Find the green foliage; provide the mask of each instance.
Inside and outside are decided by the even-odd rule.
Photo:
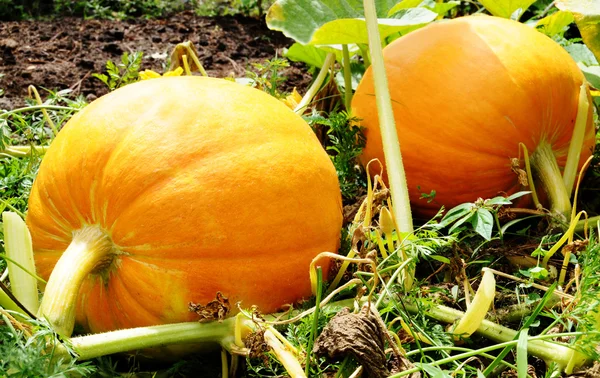
[[[600,334],[591,332],[598,332],[600,328],[600,244],[597,242],[591,242],[589,246],[583,251],[579,257],[581,261],[582,272],[579,292],[580,296],[579,301],[570,314],[578,323],[577,330],[584,334],[573,341],[577,348],[581,350],[596,361],[600,360],[600,352],[596,347],[600,342]]]
[[[491,240],[494,223],[499,224],[497,217],[497,212],[501,206],[510,205],[513,200],[529,193],[530,192],[518,192],[508,197],[497,196],[491,199],[479,199],[473,203],[465,203],[457,206],[448,211],[437,227],[442,228],[452,225],[449,230],[450,233],[459,232],[469,226],[478,234],[487,240]]]
[[[47,323],[40,321],[32,321],[32,337],[27,337],[23,331],[17,327],[3,313],[0,317],[0,363],[0,377],[4,378],[17,377],[37,378],[77,376],[87,376],[96,370],[90,363],[76,364],[75,359],[68,357],[56,357],[54,351],[59,346],[55,335]]]
[[[87,1],[79,0],[74,1],[70,0],[54,0],[54,13],[58,15],[81,16],[87,18],[118,19],[124,19],[141,17],[152,18],[163,17],[172,13],[183,10],[186,2],[182,0],[143,0],[125,1],[103,0],[91,0]]]
[[[366,179],[364,170],[360,166],[358,159],[366,143],[362,127],[356,126],[358,119],[351,116],[346,112],[331,112],[327,117],[316,115],[308,116],[308,123],[314,128],[318,125],[325,127],[325,132],[328,138],[326,148],[330,155],[337,172],[343,198],[346,199],[352,199],[366,188]]]
[[[277,57],[267,60],[263,63],[252,63],[253,70],[247,70],[247,76],[252,87],[260,89],[274,97],[279,99],[285,97],[286,93],[280,91],[279,87],[284,83],[287,78],[281,74],[282,70],[289,67],[289,63],[286,59]]]
[[[54,136],[40,109],[28,111],[28,106],[17,111],[0,111],[0,212],[9,209],[18,211],[26,214],[28,197],[40,164],[42,156],[35,151],[25,157],[17,158],[10,156],[4,156],[1,152],[5,147],[15,145],[48,145]],[[56,92],[48,91],[44,105],[53,106],[62,106],[59,110],[48,109],[48,115],[59,128],[78,110],[84,107],[86,103],[82,97],[74,99],[69,98],[70,90]],[[2,223],[0,220],[0,240],[3,240],[3,232]],[[0,253],[4,249],[0,243]],[[30,105],[37,105],[30,101]]]
[[[103,82],[111,91],[119,88],[139,80],[139,72],[143,56],[143,52],[135,52],[131,55],[126,52],[121,56],[121,61],[116,64],[109,59],[106,63],[106,70],[107,74],[101,74],[95,73],[91,75]]]

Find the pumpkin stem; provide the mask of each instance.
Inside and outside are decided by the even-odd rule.
[[[530,157],[530,163],[537,177],[541,182],[543,187],[549,198],[550,204],[550,209],[553,214],[563,217],[565,221],[569,219],[572,208],[569,196],[553,151],[551,146],[547,141],[542,141]]]
[[[590,110],[588,96],[587,85],[584,79],[584,83],[581,85],[580,90],[578,104],[578,110],[568,153],[563,176],[565,186],[568,194],[570,195],[572,191],[575,182],[581,154],[583,146],[588,123],[588,119],[590,114]]]
[[[87,226],[74,232],[73,239],[66,251],[61,256],[51,274],[39,310],[38,315],[47,319],[58,334],[69,337],[73,331],[75,319],[76,302],[80,287],[87,276],[91,273],[109,265],[116,252],[114,245],[106,233],[97,226]]]

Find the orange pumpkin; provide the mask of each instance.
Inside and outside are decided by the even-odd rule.
[[[238,300],[245,308],[255,305],[263,312],[271,312],[310,295],[309,264],[319,252],[337,250],[342,220],[341,198],[335,169],[310,127],[281,102],[260,91],[224,80],[198,77],[169,77],[132,84],[98,99],[73,117],[55,139],[44,158],[31,193],[27,220],[32,236],[37,268],[43,278],[50,277],[40,311],[65,334],[70,334],[74,325],[67,318],[76,314],[77,323],[92,332],[194,320],[198,316],[188,310],[189,302],[204,305],[216,298],[218,291],[228,298],[233,311]]]
[[[478,197],[490,198],[501,194],[524,190],[512,168],[511,158],[520,158],[523,167],[523,155],[519,150],[519,143],[524,143],[532,157],[534,172],[544,180],[550,168],[546,161],[555,156],[558,165],[554,177],[564,165],[577,113],[579,91],[585,77],[567,52],[546,36],[527,26],[517,22],[489,16],[471,16],[433,24],[400,38],[386,47],[383,52],[391,97],[413,211],[419,216],[429,217],[435,214],[441,205],[450,208],[462,203],[475,201]],[[352,103],[352,110],[366,128],[367,143],[361,160],[366,163],[375,157],[384,162],[381,137],[375,101],[372,70],[368,69],[358,87]],[[593,152],[595,135],[590,106],[580,165]],[[435,200],[429,204],[420,194],[436,191]]]

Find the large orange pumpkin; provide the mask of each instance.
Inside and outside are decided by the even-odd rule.
[[[38,271],[44,279],[50,277],[41,310],[65,334],[71,333],[73,325],[67,319],[75,309],[77,322],[86,330],[94,332],[198,319],[188,308],[189,302],[204,305],[216,298],[218,291],[227,297],[233,310],[238,301],[246,308],[256,304],[262,312],[271,312],[310,295],[309,264],[319,252],[337,250],[342,220],[340,191],[334,167],[309,126],[279,101],[260,91],[224,80],[198,77],[171,77],[146,81],[126,86],[93,102],[70,120],[56,138],[45,156],[31,192],[27,222],[31,232]]]
[[[511,158],[524,158],[518,143],[523,142],[533,157],[535,174],[544,177],[550,168],[547,163],[553,155],[559,164],[556,172],[564,166],[578,108],[578,98],[584,77],[574,61],[560,46],[544,35],[518,22],[487,16],[472,16],[436,23],[409,34],[391,43],[383,51],[393,108],[413,210],[419,216],[432,216],[443,205],[450,208],[462,203],[527,189],[519,184],[518,176],[513,172]],[[367,143],[362,158],[365,163],[376,157],[383,163],[384,159],[375,100],[372,69],[368,69],[358,87],[352,103],[352,110],[366,128]],[[590,106],[580,165],[592,152],[595,134]],[[433,190],[437,193],[431,204],[420,196]]]

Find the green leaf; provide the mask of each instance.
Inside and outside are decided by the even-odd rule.
[[[520,191],[511,195],[506,198],[507,200],[512,201],[515,199],[519,198],[523,196],[531,193],[531,191]]]
[[[309,43],[318,45],[333,44],[350,44],[357,43],[368,44],[368,37],[365,19],[355,18],[357,19],[342,19],[329,22],[321,26],[313,35]],[[437,17],[437,14],[429,10],[422,8],[410,8],[412,9],[402,10],[394,15],[394,18],[378,19],[378,27],[382,40],[396,33],[402,34],[406,34],[431,22]]]
[[[551,15],[545,17],[537,22],[536,27],[537,29],[548,36],[553,37],[557,35],[562,37],[570,24],[574,21],[574,15],[570,12],[562,11],[558,11]]]
[[[364,65],[357,62],[351,61],[350,65],[351,77],[352,89],[355,90],[360,82],[365,71]],[[339,87],[345,90],[345,84],[342,69],[336,73],[335,80]]]
[[[420,366],[428,375],[429,377],[434,378],[453,378],[448,373],[435,366],[429,364],[425,364],[421,363]]]
[[[516,348],[516,354],[517,372],[518,378],[526,378],[528,370],[528,356],[527,352],[528,336],[528,329],[527,328],[520,330],[518,341]]]
[[[441,262],[445,264],[450,264],[450,260],[447,258],[443,256],[437,255],[430,255],[429,257],[434,260]]]
[[[470,203],[464,203],[457,206],[448,211],[448,212],[436,227],[441,228],[445,227],[451,223],[467,214],[470,214],[473,208],[474,208],[474,204]]]
[[[473,224],[476,216],[476,214],[474,213],[469,212],[468,214],[461,218],[456,221],[453,226],[449,229],[449,233],[452,233],[465,223],[469,223]]]
[[[444,16],[447,12],[456,7],[461,3],[458,1],[450,1],[443,3],[439,3],[435,2],[433,6],[425,6],[426,8],[431,10],[436,13],[440,16]]]
[[[542,280],[547,278],[549,274],[548,270],[542,267],[538,266],[530,269],[529,270],[529,277],[533,278],[534,279]]]
[[[505,18],[512,18],[516,11],[519,16],[533,4],[536,0],[480,0],[480,2],[492,15]]]
[[[578,65],[583,73],[587,81],[595,88],[600,88],[600,65],[590,66],[586,66],[580,63],[578,63]]]
[[[571,56],[576,62],[585,64],[587,66],[599,65],[598,61],[592,52],[586,45],[579,43],[574,43],[564,47],[565,49]]]
[[[600,1],[596,0],[556,0],[555,4],[558,9],[572,12],[584,42],[594,54],[597,60],[600,60]]]
[[[322,67],[324,63],[327,54],[324,50],[314,46],[308,45],[303,45],[299,43],[294,43],[290,48],[284,51],[283,55],[290,60],[297,62],[303,62],[309,65],[317,67]]]
[[[488,210],[484,208],[481,208],[476,211],[474,219],[471,221],[475,231],[487,240],[491,239],[494,222],[494,217],[492,213]]]
[[[512,204],[512,202],[506,198],[501,196],[499,196],[491,199],[485,200],[484,203],[486,206],[499,205],[508,205]]]
[[[277,0],[269,9],[266,19],[269,28],[280,31],[287,36],[302,44],[338,44],[367,43],[368,41],[362,1],[352,0]],[[394,33],[407,33],[434,20],[438,16],[434,12],[420,8],[411,9],[392,19],[384,19],[387,15],[390,8],[395,4],[395,0],[376,0],[377,14],[382,39]]]
[[[419,6],[423,1],[424,0],[403,0],[395,5],[389,10],[388,15],[389,16],[390,16],[396,13],[402,9],[415,8]]]

